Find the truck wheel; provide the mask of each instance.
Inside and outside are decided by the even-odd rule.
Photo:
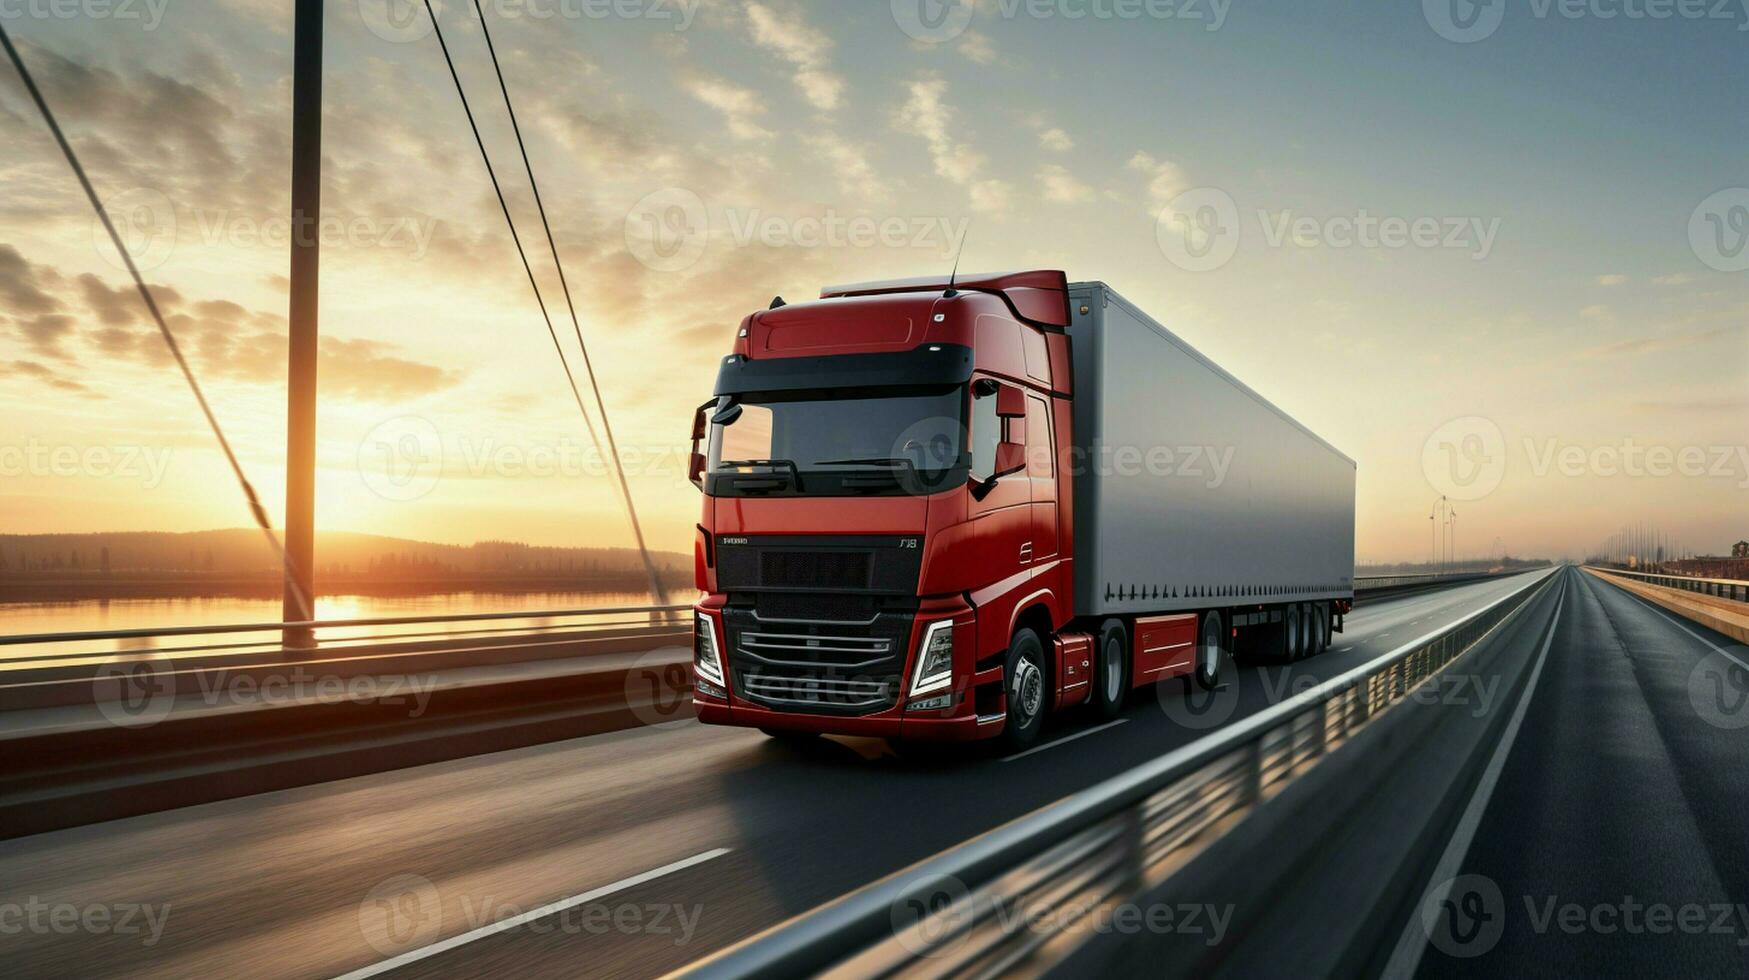
[[[1049,683],[1046,673],[1046,660],[1042,643],[1036,633],[1028,628],[1022,628],[1015,633],[1007,655],[1004,678],[1007,707],[1006,723],[1002,737],[1009,748],[1017,750],[1027,748],[1037,740],[1049,698]]]
[[[1114,718],[1120,711],[1129,687],[1129,666],[1128,633],[1122,621],[1112,618],[1103,624],[1099,633],[1093,680],[1094,686],[1092,702],[1096,716],[1105,719]]]
[[[1284,611],[1283,628],[1285,635],[1285,658],[1289,661],[1299,661],[1304,655],[1303,639],[1304,635],[1300,604],[1289,604]]]
[[[1313,655],[1320,655],[1328,649],[1328,606],[1322,602],[1309,605]]]
[[[1203,614],[1197,649],[1197,657],[1194,674],[1197,685],[1204,690],[1214,690],[1219,684],[1223,655],[1223,626],[1221,614],[1215,610]]]

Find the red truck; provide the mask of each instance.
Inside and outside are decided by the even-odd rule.
[[[691,477],[705,495],[695,546],[694,706],[702,723],[756,727],[782,739],[829,733],[923,740],[1003,739],[1016,748],[1033,743],[1047,714],[1085,704],[1098,716],[1114,716],[1131,690],[1181,676],[1212,688],[1235,649],[1296,658],[1323,651],[1352,604],[1354,463],[1099,282],[1070,284],[1062,271],[1043,271],[831,286],[818,301],[772,305],[745,318],[719,370],[714,396],[694,414]]]

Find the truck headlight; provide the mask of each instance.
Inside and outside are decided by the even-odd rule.
[[[694,667],[697,675],[719,686],[725,685],[721,656],[718,647],[712,617],[702,613],[695,613],[695,648]]]
[[[953,638],[953,621],[945,620],[928,625],[921,641],[910,693],[913,697],[930,691],[949,686],[952,680]]]

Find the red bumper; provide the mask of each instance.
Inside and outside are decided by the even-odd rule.
[[[773,711],[740,703],[730,704],[695,696],[693,702],[700,723],[846,735],[944,741],[967,741],[996,736],[1002,732],[1004,718],[980,726],[975,716],[942,717],[937,713],[925,713],[908,716],[900,709],[862,717],[842,717]]]

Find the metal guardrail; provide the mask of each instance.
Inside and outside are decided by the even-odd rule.
[[[1684,576],[1661,573],[1643,573],[1602,566],[1586,566],[1602,573],[1639,579],[1657,585],[1740,602],[1749,602],[1749,581]]]
[[[896,874],[695,965],[684,974],[699,977],[795,976],[799,975],[992,977],[1016,969],[1039,973],[1075,947],[1074,929],[1097,911],[1151,888],[1192,857],[1219,829],[1269,798],[1302,771],[1492,632],[1556,578],[1551,573],[1420,639],[1162,757]]]
[[[352,647],[422,640],[514,635],[542,635],[556,633],[670,627],[684,623],[689,604],[367,618],[297,622],[253,623],[0,635],[0,648],[13,648],[0,657],[0,663],[19,660],[49,660],[67,657],[186,654],[278,649],[283,630],[304,626],[314,631],[319,646],[341,644]],[[235,638],[244,642],[213,642],[171,647],[148,647],[139,649],[97,648],[97,644],[176,638],[203,639]],[[405,631],[401,628],[471,625],[485,628]],[[389,628],[390,632],[363,632],[381,627]]]

